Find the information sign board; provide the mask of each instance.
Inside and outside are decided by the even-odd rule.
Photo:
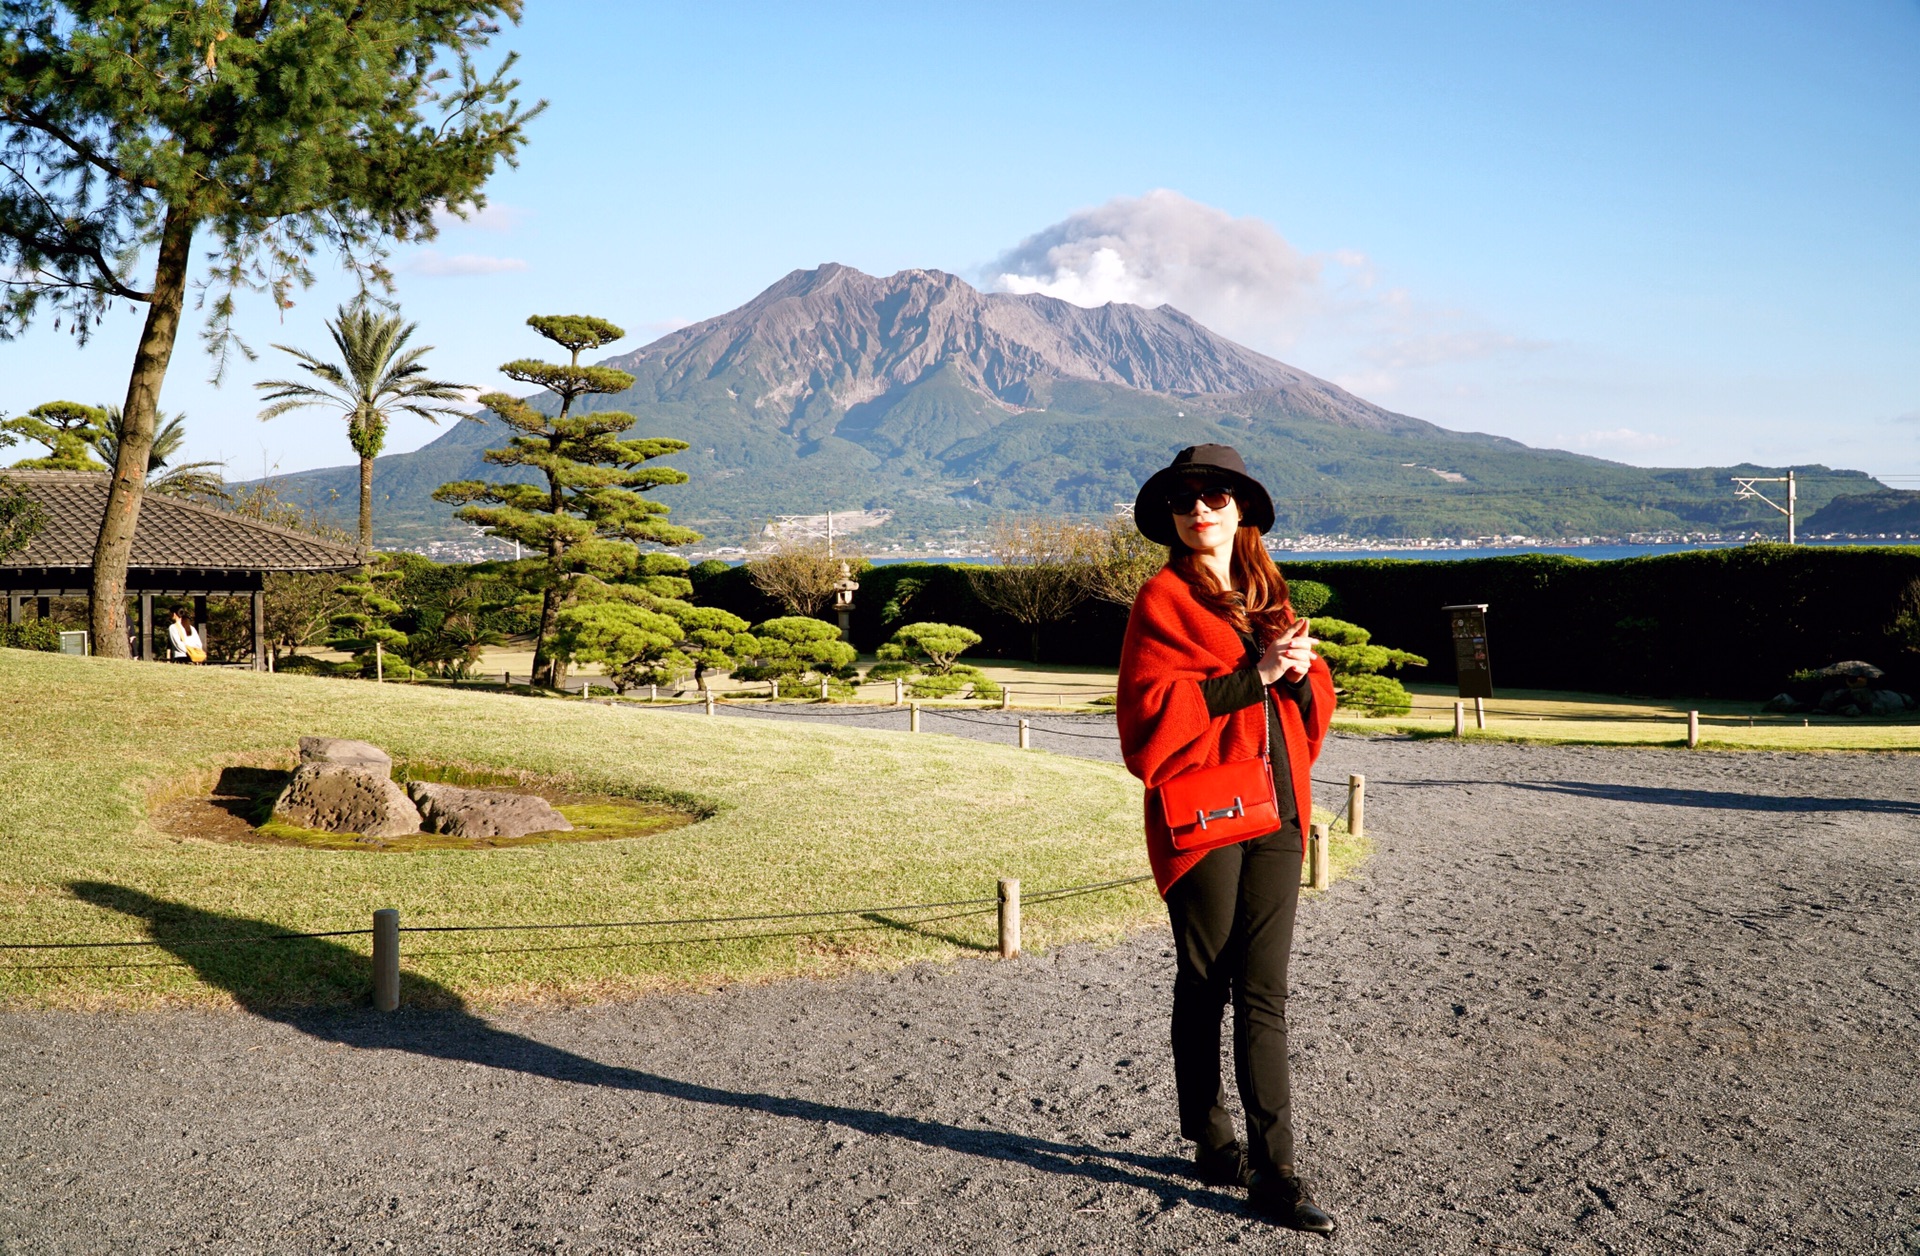
[[[1442,607],[1449,617],[1451,634],[1455,652],[1459,696],[1463,698],[1493,698],[1486,624],[1487,604],[1464,604]]]

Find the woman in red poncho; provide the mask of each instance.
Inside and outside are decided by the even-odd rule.
[[[1335,701],[1330,673],[1294,617],[1285,581],[1259,539],[1274,523],[1272,500],[1231,446],[1203,445],[1183,450],[1143,486],[1136,502],[1135,522],[1146,538],[1170,546],[1169,562],[1142,588],[1131,613],[1118,677],[1118,724],[1126,764],[1147,785],[1146,840],[1155,879],[1168,908],[1178,953],[1172,1015],[1172,1043],[1182,1136],[1195,1141],[1197,1174],[1215,1185],[1247,1185],[1251,1204],[1291,1228],[1331,1235],[1334,1220],[1314,1204],[1295,1171],[1286,1026],[1287,972],[1305,843],[1302,825],[1312,817],[1308,775],[1326,734]],[[1156,791],[1184,772],[1259,758],[1269,745],[1279,829],[1207,850],[1178,849]],[[1225,1111],[1221,1074],[1221,1020],[1232,999],[1236,1078],[1249,1129],[1244,1152]]]

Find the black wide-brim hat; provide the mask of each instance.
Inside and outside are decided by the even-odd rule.
[[[1134,519],[1138,530],[1152,542],[1172,546],[1178,542],[1169,496],[1184,477],[1193,476],[1224,483],[1233,488],[1242,526],[1254,526],[1263,535],[1274,525],[1274,511],[1271,498],[1264,486],[1248,474],[1240,454],[1231,446],[1205,443],[1184,449],[1176,454],[1172,464],[1154,474],[1142,486],[1135,500]]]

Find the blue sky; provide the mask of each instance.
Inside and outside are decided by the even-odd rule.
[[[1920,4],[1831,1],[1815,4],[1349,4],[591,5],[534,1],[500,45],[521,50],[525,95],[550,99],[520,166],[494,179],[489,213],[397,256],[401,300],[443,377],[497,388],[497,363],[541,351],[526,314],[581,311],[615,319],[633,334],[617,351],[738,305],[788,271],[834,260],[874,272],[934,266],[986,285],[1177,304],[1223,332],[1391,408],[1445,424],[1647,465],[1820,462],[1888,475],[1920,475]],[[324,347],[322,321],[349,290],[332,277],[279,319],[259,300],[240,323],[264,355],[212,388],[197,340],[183,333],[162,406],[190,414],[191,449],[242,477],[349,461],[342,423],[319,412],[259,424],[252,380],[287,372],[270,341]],[[0,348],[0,409],[16,413],[50,397],[119,400],[138,321],[117,314],[84,351],[47,326]],[[396,428],[389,449],[414,448],[435,433],[416,421]]]

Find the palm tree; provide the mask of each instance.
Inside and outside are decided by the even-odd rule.
[[[347,418],[349,442],[359,457],[359,545],[364,554],[372,551],[372,465],[383,447],[389,420],[396,413],[410,413],[437,423],[440,415],[470,416],[451,406],[426,404],[463,399],[464,385],[423,378],[426,369],[420,360],[433,346],[404,349],[418,324],[404,323],[400,315],[379,313],[362,300],[339,307],[336,319],[326,324],[342,360],[338,365],[291,346],[273,346],[294,356],[320,383],[316,384],[295,380],[263,380],[254,386],[268,392],[269,405],[258,415],[263,421],[308,405],[339,408]]]
[[[169,466],[169,460],[179,452],[184,442],[186,414],[180,413],[170,417],[156,414],[156,429],[147,462],[146,491],[178,496],[214,498],[223,501],[233,500],[218,469],[225,467],[223,461],[205,460]],[[104,406],[105,418],[91,445],[109,467],[116,466],[123,422],[122,409],[117,405]]]

